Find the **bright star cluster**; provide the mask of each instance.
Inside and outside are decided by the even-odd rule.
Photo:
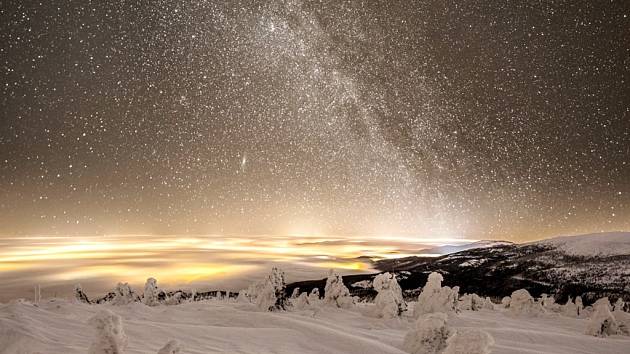
[[[272,0],[88,1],[75,2],[3,2],[0,11],[0,234],[245,234],[406,235],[410,237],[441,237],[500,238],[517,241],[561,234],[630,229],[630,8],[625,1],[545,1],[541,2]]]

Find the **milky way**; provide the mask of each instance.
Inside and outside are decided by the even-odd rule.
[[[0,133],[0,234],[107,234],[111,233],[204,234],[304,234],[441,236],[522,240],[560,234],[630,228],[630,6],[624,1],[549,1],[480,3],[472,1],[291,1],[125,1],[3,2],[0,17],[1,110]]]

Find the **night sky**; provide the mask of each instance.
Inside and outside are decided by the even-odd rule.
[[[0,19],[0,234],[286,234],[439,236],[505,239],[519,241],[562,234],[630,229],[630,3],[626,1],[223,1],[1,1]]]

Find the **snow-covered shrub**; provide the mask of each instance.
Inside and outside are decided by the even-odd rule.
[[[562,311],[561,309],[562,314],[568,317],[571,317],[576,318],[578,315],[578,309],[576,305],[571,297],[569,297],[566,302],[562,307]]]
[[[621,334],[618,324],[610,310],[610,304],[608,298],[604,297],[596,301],[593,307],[594,311],[589,321],[585,332],[586,334],[601,337],[605,337],[611,335]]]
[[[615,307],[615,308],[612,312],[612,314],[619,327],[619,333],[625,335],[630,336],[630,314],[624,311],[619,308]]]
[[[458,310],[472,310],[472,297],[468,294],[463,294],[459,299],[457,305]]]
[[[138,300],[138,296],[132,290],[128,283],[118,283],[116,287],[113,292],[115,297],[112,300],[112,304],[117,305],[125,305],[133,302]]]
[[[74,297],[76,301],[84,303],[89,304],[91,303],[89,299],[85,293],[84,292],[81,285],[80,284],[76,284],[74,288]]]
[[[578,317],[582,316],[584,311],[584,309],[583,302],[581,296],[577,296],[575,299],[575,304],[577,309],[577,313]]]
[[[465,294],[458,299],[457,308],[460,310],[467,310],[478,311],[482,309],[485,302],[483,298],[474,293],[472,294]]]
[[[491,299],[488,297],[487,297],[483,300],[483,304],[482,308],[488,310],[494,310],[495,308],[495,306]]]
[[[536,315],[542,313],[543,311],[541,304],[536,302],[526,289],[520,289],[512,292],[509,308],[511,313],[518,315]]]
[[[417,318],[426,313],[442,312],[447,313],[456,311],[457,306],[459,287],[450,288],[446,286],[442,288],[441,284],[443,279],[442,275],[436,272],[432,272],[429,276],[427,282],[423,288],[418,298],[418,301],[414,309],[414,316]]]
[[[239,291],[239,297],[236,299],[240,298],[239,302],[251,302],[255,303],[258,297],[263,291],[267,283],[266,278],[265,280],[259,281],[252,283],[247,289]]]
[[[501,305],[505,308],[509,308],[511,300],[511,297],[509,296],[504,296],[501,301]]]
[[[619,327],[619,333],[630,336],[630,313],[628,313],[623,310],[625,304],[620,297],[615,304],[613,309],[612,314],[616,321]]]
[[[319,302],[320,300],[320,295],[319,290],[318,288],[314,288],[308,296],[308,300],[309,304],[315,304]]]
[[[143,303],[148,306],[155,306],[159,304],[158,296],[159,292],[157,285],[157,279],[150,277],[146,281],[144,288],[144,293],[142,299]]]
[[[179,342],[175,340],[171,340],[163,347],[156,353],[159,354],[177,354],[181,353],[182,349],[182,347]]]
[[[378,317],[389,318],[394,318],[399,316],[408,308],[403,298],[402,291],[394,274],[384,273],[376,276],[373,281],[373,287],[378,293],[375,299],[376,314]]]
[[[265,311],[284,310],[286,309],[287,296],[286,295],[286,288],[284,276],[284,272],[275,267],[273,267],[271,272],[265,281],[264,286],[256,298],[256,304],[258,308]]]
[[[447,346],[443,353],[444,354],[488,354],[492,351],[490,349],[494,344],[494,340],[490,334],[485,331],[477,329],[457,329],[454,335],[447,339]]]
[[[309,297],[307,293],[303,292],[297,298],[293,299],[292,300],[292,304],[294,308],[298,310],[302,310],[306,308],[310,305]]]
[[[297,298],[300,294],[300,289],[301,288],[297,287],[295,288],[294,288],[292,293],[290,299],[297,299]]]
[[[613,307],[613,311],[623,311],[625,304],[625,303],[621,297],[619,297],[615,303]]]
[[[169,305],[175,305],[180,304],[185,301],[185,296],[183,292],[179,290],[169,295],[164,302],[164,304]],[[159,297],[158,299],[158,304],[159,302]],[[161,293],[165,295],[163,292]]]
[[[540,303],[544,310],[548,312],[559,312],[561,311],[561,307],[557,304],[555,303],[555,299],[553,296],[549,296],[546,294],[542,294],[540,301]]]
[[[329,305],[333,305],[340,308],[348,308],[352,306],[354,302],[353,298],[350,295],[348,288],[344,285],[342,276],[331,270],[330,274],[326,281],[324,297],[324,302]]]
[[[96,329],[96,336],[92,344],[89,349],[89,354],[123,354],[127,344],[127,337],[124,332],[120,316],[119,316],[108,310],[102,310],[89,320],[89,324]]]
[[[451,330],[447,325],[447,315],[443,313],[430,313],[430,314],[422,316],[417,320],[414,327],[405,335],[403,346],[404,350],[412,354],[435,354],[440,353],[447,347],[447,340],[451,334]]]

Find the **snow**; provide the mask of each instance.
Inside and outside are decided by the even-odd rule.
[[[96,337],[95,329],[87,325],[90,318],[105,309],[121,317],[124,333],[128,336],[126,354],[156,353],[173,339],[181,343],[183,354],[232,353],[275,353],[279,354],[364,353],[402,354],[404,336],[416,325],[409,311],[400,319],[388,320],[363,316],[359,305],[349,310],[326,306],[300,311],[274,312],[258,311],[255,305],[239,303],[233,300],[210,300],[170,306],[161,305],[150,307],[139,302],[118,306],[106,304],[91,305],[63,300],[44,300],[38,305],[15,301],[8,304],[0,304],[0,354],[54,353],[85,354]],[[630,337],[614,335],[604,339],[584,334],[589,319],[570,318],[556,314],[546,314],[534,317],[516,317],[504,311],[482,311],[463,311],[456,315],[449,315],[448,324],[453,330],[479,329],[489,333],[496,343],[490,348],[494,354],[531,354],[535,353],[572,354],[600,353],[627,354],[630,346]]]
[[[605,256],[626,255],[630,254],[630,232],[616,232],[612,233],[602,233],[573,236],[564,236],[536,242],[539,244],[554,246],[559,250],[569,255],[578,256]]]
[[[159,350],[157,354],[178,354],[182,352],[182,347],[179,342],[175,340],[170,340],[164,347]]]

